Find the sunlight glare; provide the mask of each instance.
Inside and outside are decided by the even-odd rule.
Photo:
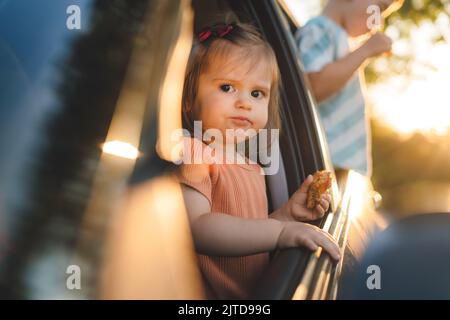
[[[125,142],[119,141],[111,141],[104,143],[102,149],[104,153],[105,153],[132,160],[137,158],[139,154],[139,152],[137,148],[130,144]]]
[[[432,44],[426,41],[420,41],[420,45],[416,46],[416,61],[420,62],[413,65],[414,74],[420,77],[409,79],[403,76],[396,76],[384,83],[378,84],[369,89],[369,98],[374,107],[374,116],[386,123],[402,134],[411,134],[417,132],[429,134],[444,135],[450,131],[450,102],[448,81],[450,74],[450,44],[444,43]],[[423,67],[426,63],[430,64],[433,68]]]

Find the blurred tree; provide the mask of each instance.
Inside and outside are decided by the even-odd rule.
[[[424,20],[430,20],[434,22],[440,14],[445,14],[450,17],[450,0],[405,0],[405,2],[401,9],[391,15],[387,20],[388,24],[392,23],[399,19],[408,21],[417,25]],[[408,35],[407,33],[404,33],[404,37]]]
[[[413,183],[419,180],[431,180],[449,183],[450,179],[450,146],[447,136],[437,136],[425,135],[421,133],[416,133],[408,137],[402,136],[389,127],[376,120],[372,120],[372,128],[375,138],[373,142],[374,173],[373,182],[376,187],[380,189],[388,189],[402,184]]]
[[[385,30],[391,29],[392,33],[396,35],[395,40],[402,40],[407,42],[408,46],[412,46],[411,29],[415,27],[419,27],[424,23],[431,23],[435,26],[436,36],[431,40],[435,43],[447,41],[446,36],[442,29],[437,26],[437,21],[441,18],[447,20],[448,25],[450,22],[450,0],[405,0],[401,9],[393,13],[386,19]],[[381,82],[394,75],[406,75],[412,80],[415,76],[412,69],[412,64],[415,62],[413,54],[413,50],[409,55],[382,57],[371,62],[365,70],[365,75],[368,85]],[[432,64],[425,64],[424,67],[429,68],[433,68]]]

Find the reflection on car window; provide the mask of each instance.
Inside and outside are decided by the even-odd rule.
[[[81,30],[69,30],[66,26],[67,14],[66,9],[74,1],[48,0],[32,2],[24,0],[0,1],[0,119],[0,140],[0,237],[0,291],[7,297],[30,298],[65,298],[77,293],[66,290],[64,272],[71,255],[71,250],[77,238],[77,229],[88,197],[93,176],[101,152],[99,145],[104,141],[128,63],[134,39],[141,26],[148,1],[128,1],[124,0],[104,1],[85,0],[75,1],[81,11]]]
[[[48,0],[30,5],[28,1],[20,0],[18,1],[3,1],[0,11],[0,84],[2,88],[0,125],[3,133],[0,137],[0,144],[3,150],[8,150],[0,154],[0,191],[7,187],[10,194],[16,198],[15,202],[23,201],[25,189],[25,179],[16,179],[15,175],[21,167],[24,153],[37,152],[37,147],[42,143],[44,138],[40,129],[42,123],[58,106],[58,97],[55,87],[57,79],[61,72],[57,70],[56,61],[64,57],[66,46],[78,36],[80,32],[71,32],[65,27],[66,21],[66,9],[70,1],[54,1]],[[90,13],[92,4],[87,1],[80,1],[79,5],[86,20]],[[84,23],[86,31],[88,28],[87,23]]]

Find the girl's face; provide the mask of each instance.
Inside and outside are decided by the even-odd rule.
[[[200,112],[200,118],[204,130],[212,128],[219,129],[225,139],[226,135],[226,129],[241,129],[246,130],[250,129],[259,130],[266,126],[268,119],[268,109],[272,78],[270,73],[268,63],[262,59],[255,61],[251,57],[242,61],[243,51],[239,52],[240,48],[236,47],[228,56],[210,61],[207,70],[200,76],[197,100]]]

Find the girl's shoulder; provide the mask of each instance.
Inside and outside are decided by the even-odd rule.
[[[183,137],[182,141],[178,146],[182,148],[179,150],[181,158],[181,165],[202,165],[207,166],[211,165],[215,163],[214,158],[210,155],[212,155],[211,149],[209,146],[199,139],[194,137]]]
[[[191,177],[209,177],[213,182],[217,179],[218,173],[218,169],[211,155],[210,147],[202,141],[193,137],[183,137],[182,141],[178,145],[177,153],[180,157],[179,165],[181,174],[189,172]]]

